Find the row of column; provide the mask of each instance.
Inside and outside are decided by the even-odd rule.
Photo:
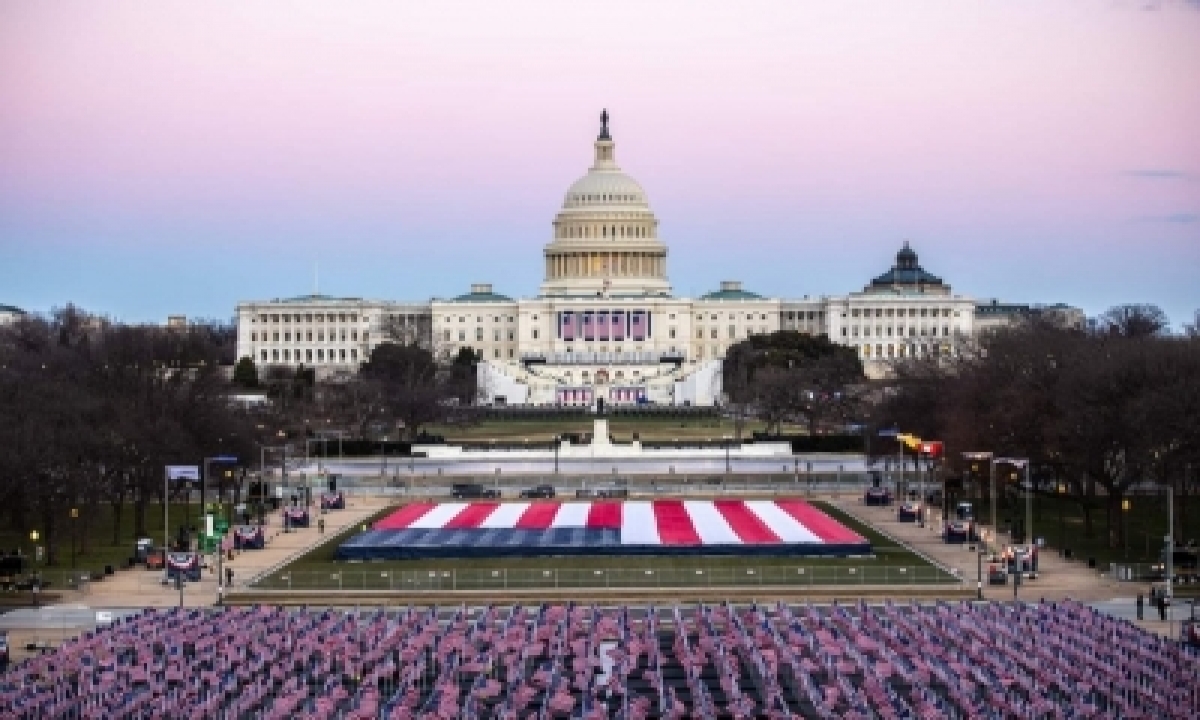
[[[546,256],[546,276],[552,279],[566,277],[651,277],[660,278],[665,276],[665,256],[648,253],[612,252],[574,253]]]
[[[629,238],[653,238],[651,227],[639,225],[613,225],[603,224],[594,226],[588,225],[583,226],[575,225],[560,225],[556,232],[556,237],[563,239],[582,239],[601,238],[606,239]]]

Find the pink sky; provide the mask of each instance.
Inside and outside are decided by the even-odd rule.
[[[1142,3],[1069,0],[861,2],[347,3],[135,3],[5,2],[0,7],[0,248],[13,260],[0,269],[0,302],[40,309],[73,301],[129,318],[158,319],[172,311],[227,317],[238,300],[308,292],[314,256],[331,293],[414,300],[460,292],[473,280],[490,280],[512,296],[535,293],[551,221],[566,188],[588,166],[600,108],[611,112],[618,162],[645,185],[671,251],[671,274],[679,293],[703,292],[728,275],[775,296],[852,292],[887,267],[902,239],[911,239],[927,268],[967,294],[1021,301],[1065,301],[1095,312],[1122,301],[1158,302],[1178,322],[1200,304],[1193,268],[1200,266],[1200,13],[1195,2],[1175,2],[1147,12]],[[232,248],[249,264],[269,262],[279,271],[268,277],[240,268],[188,291],[146,280],[146,271],[181,264],[204,278],[223,266]]]

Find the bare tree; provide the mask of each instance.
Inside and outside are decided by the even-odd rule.
[[[1165,313],[1155,305],[1143,304],[1128,304],[1111,308],[1097,319],[1097,329],[1102,333],[1130,338],[1151,337],[1165,333],[1169,328],[1170,323]]]

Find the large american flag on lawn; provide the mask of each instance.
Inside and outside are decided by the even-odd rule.
[[[407,505],[374,524],[373,530],[418,530],[454,532],[469,530],[512,530],[545,531],[559,529],[607,530],[616,532],[622,545],[660,545],[665,546],[817,544],[857,544],[866,542],[860,535],[801,499],[753,500],[682,500],[567,502],[548,501],[415,503]]]

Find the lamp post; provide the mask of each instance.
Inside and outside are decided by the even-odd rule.
[[[557,476],[559,472],[559,453],[561,442],[561,436],[555,435],[552,439],[553,450],[554,454],[554,474]]]
[[[976,547],[977,561],[977,600],[983,600],[982,585],[982,560],[986,551],[982,546]]]
[[[724,436],[725,454],[725,473],[728,477],[731,471],[730,460],[730,446],[732,438],[729,434]]]
[[[37,530],[35,529],[30,531],[29,537],[33,545],[33,550],[31,562],[31,566],[34,568],[31,583],[31,591],[33,599],[33,603],[35,607],[39,607],[39,601],[40,583],[36,569],[37,553],[38,548],[37,543],[40,536]]]
[[[1122,500],[1121,506],[1122,514],[1122,533],[1124,546],[1123,548],[1124,558],[1128,560],[1128,513],[1131,508],[1131,501],[1127,498]]]
[[[76,531],[76,524],[79,514],[78,509],[73,507],[70,512],[72,535],[72,558],[71,563],[72,570],[76,569],[76,546],[77,542]]]
[[[997,533],[996,518],[995,481],[994,467],[991,462],[994,453],[988,452],[965,452],[961,455],[968,460],[973,461],[988,461],[989,465],[990,497],[989,501],[990,505],[990,521],[993,534]],[[976,466],[972,466],[973,472]]]

